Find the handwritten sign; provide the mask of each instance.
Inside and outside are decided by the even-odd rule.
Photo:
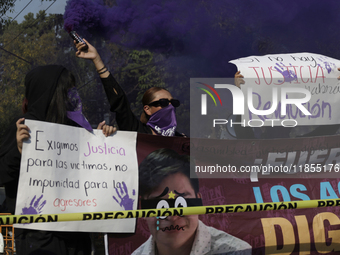
[[[100,130],[93,130],[92,134],[85,129],[37,121],[25,120],[26,125],[30,128],[31,139],[24,143],[22,157],[16,209],[16,214],[50,214],[127,210],[137,209],[138,185],[138,167],[136,151],[136,132],[129,132],[119,131],[112,136],[106,138]],[[67,231],[112,232],[134,232],[135,226],[135,219],[118,219],[100,221],[44,223],[34,224],[16,224],[16,227],[33,229]]]
[[[337,124],[340,120],[340,114],[337,110],[338,104],[338,97],[340,94],[340,83],[337,78],[340,74],[337,68],[340,67],[340,61],[323,55],[308,53],[296,53],[292,54],[282,54],[259,56],[252,56],[229,61],[237,66],[241,73],[245,78],[245,84],[240,86],[245,95],[249,87],[252,88],[252,96],[254,108],[261,111],[270,109],[273,104],[273,88],[277,88],[277,92],[282,88],[302,88],[308,90],[311,95],[311,99],[307,102],[302,104],[312,115],[306,115],[297,107],[293,104],[287,104],[286,109],[286,115],[281,115],[280,106],[272,113],[268,115],[257,115],[250,112],[244,116],[247,121],[257,119],[264,121],[265,125],[270,126],[272,123],[267,119],[273,119],[286,120],[284,119],[296,120],[298,125],[314,125]],[[291,99],[303,97],[298,93],[288,93],[286,98]],[[277,99],[280,100],[280,94]]]

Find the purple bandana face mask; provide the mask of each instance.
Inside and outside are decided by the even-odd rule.
[[[76,87],[74,87],[68,90],[68,98],[70,103],[73,110],[71,111],[67,111],[67,117],[75,122],[89,131],[91,131],[93,130],[91,126],[85,117],[82,112],[82,103]]]
[[[170,103],[169,105],[159,110],[150,116],[149,120],[146,125],[147,125],[153,129],[157,135],[168,136],[173,136],[175,135],[175,131],[177,124],[175,112],[175,108]]]

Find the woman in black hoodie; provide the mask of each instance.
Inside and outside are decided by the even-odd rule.
[[[81,102],[76,90],[74,77],[65,67],[58,65],[47,65],[38,67],[30,71],[25,78],[25,98],[23,104],[23,109],[24,115],[19,119],[13,121],[5,134],[3,143],[0,149],[0,182],[5,188],[7,210],[14,215],[19,177],[21,155],[22,141],[29,137],[29,128],[23,123],[24,119],[36,120],[69,125],[74,126],[82,126],[90,130],[91,127],[81,112]],[[91,241],[88,233],[72,232],[43,231],[23,229],[15,228],[16,254],[64,254],[69,255],[74,254],[85,255],[91,253]],[[116,131],[111,127],[106,125],[103,121],[98,127],[103,129],[103,133],[107,136]]]

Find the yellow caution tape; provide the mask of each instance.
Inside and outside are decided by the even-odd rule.
[[[0,216],[0,225],[6,225],[19,223],[20,224],[29,223],[52,222],[75,221],[101,220],[110,219],[142,218],[149,217],[194,215],[206,214],[227,213],[245,212],[266,211],[277,210],[296,209],[317,208],[321,207],[338,206],[340,205],[340,199],[328,199],[326,200],[316,200],[300,201],[286,202],[264,203],[238,204],[226,205],[204,206],[192,207],[170,208],[139,210],[116,211],[106,212],[97,212],[75,213],[53,214],[25,215],[8,215]]]

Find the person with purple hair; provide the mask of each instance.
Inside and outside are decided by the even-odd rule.
[[[175,108],[180,105],[180,101],[173,98],[169,91],[164,88],[158,87],[153,87],[147,90],[144,95],[142,100],[143,106],[143,112],[139,121],[131,110],[129,102],[124,92],[103,62],[95,47],[94,47],[84,39],[86,44],[74,41],[77,48],[76,56],[80,58],[92,60],[102,81],[105,91],[111,107],[110,110],[116,113],[116,119],[119,129],[127,131],[136,131],[140,133],[167,136],[185,136],[176,131],[177,123],[175,111]]]

